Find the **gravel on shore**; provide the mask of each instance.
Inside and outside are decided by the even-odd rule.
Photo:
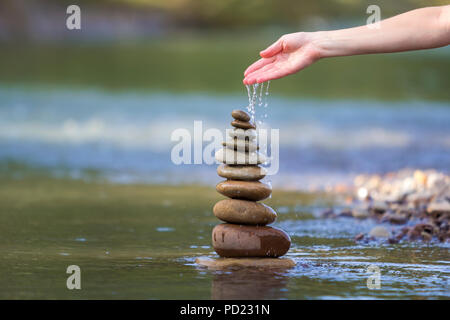
[[[353,191],[345,198],[345,208],[336,213],[334,208],[323,213],[325,217],[346,216],[361,219],[371,218],[380,223],[405,226],[393,232],[388,231],[383,225],[376,226],[367,234],[362,233],[355,236],[355,241],[366,241],[378,238],[384,238],[390,243],[397,243],[401,241],[413,241],[417,240],[426,241],[436,240],[442,242],[450,242],[450,176],[434,170],[414,170],[406,169],[401,171],[380,175],[360,175],[355,178]]]

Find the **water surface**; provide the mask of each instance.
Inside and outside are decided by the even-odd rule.
[[[327,220],[318,217],[317,212],[333,203],[333,199],[321,194],[276,191],[267,203],[278,211],[279,217],[274,225],[282,228],[292,236],[292,246],[287,256],[295,260],[298,265],[287,271],[236,270],[232,271],[209,271],[194,264],[195,258],[201,256],[215,256],[210,241],[211,230],[218,220],[214,218],[211,208],[220,198],[213,188],[196,186],[160,186],[128,184],[91,183],[75,180],[28,177],[19,179],[1,179],[0,184],[0,271],[0,299],[120,299],[216,299],[229,298],[272,299],[333,298],[337,299],[424,298],[449,298],[449,281],[450,273],[448,244],[401,243],[393,246],[381,243],[355,244],[351,239],[355,234],[369,230],[375,224],[368,220],[362,221],[344,218]],[[66,267],[74,264],[81,267],[81,290],[67,290],[66,285]],[[367,290],[367,267],[372,264],[381,267],[381,290]]]

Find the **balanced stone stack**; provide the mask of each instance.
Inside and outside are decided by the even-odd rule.
[[[230,124],[235,128],[229,132],[229,136],[223,144],[223,148],[216,152],[216,159],[222,163],[217,170],[218,175],[227,179],[216,185],[216,191],[229,198],[216,203],[213,209],[214,215],[225,223],[216,226],[212,233],[212,240],[215,251],[222,257],[264,257],[273,258],[282,256],[289,250],[291,241],[289,237],[283,230],[266,226],[275,221],[277,214],[272,208],[258,201],[264,200],[270,196],[272,191],[271,186],[259,180],[265,177],[267,170],[259,165],[268,160],[259,150],[255,125],[250,121],[250,117],[245,111],[235,110],[231,113],[234,119]]]

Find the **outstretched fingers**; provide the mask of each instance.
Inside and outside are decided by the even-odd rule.
[[[272,64],[270,64],[248,75],[244,80],[244,84],[249,85],[256,83],[259,83],[258,79],[262,76],[267,73],[269,73],[276,69],[278,69]]]
[[[274,58],[263,58],[261,59],[260,59],[251,65],[245,70],[244,75],[245,76],[265,66],[270,63],[271,63],[276,59]]]
[[[260,74],[261,75],[257,75],[255,79],[255,83],[260,83],[281,78],[290,74],[294,72],[286,70],[276,68],[272,68],[272,69]]]
[[[274,64],[272,68],[260,73],[255,74],[255,82],[258,83],[264,82],[269,80],[273,80],[287,76],[297,72],[311,65],[314,61],[313,59],[306,57],[302,54],[300,54],[296,57],[291,57],[292,61],[286,61],[281,64]]]
[[[283,50],[283,39],[281,38],[264,50],[260,52],[260,56],[263,58],[268,58],[272,57],[277,54]]]

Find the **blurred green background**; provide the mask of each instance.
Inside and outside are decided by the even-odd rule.
[[[321,0],[314,1],[282,0],[213,1],[201,0],[125,0],[80,1],[82,30],[67,30],[65,24],[67,16],[65,8],[74,1],[3,0],[0,4],[0,82],[4,84],[20,84],[95,87],[111,90],[158,90],[182,92],[243,93],[242,79],[245,68],[259,57],[257,53],[285,33],[343,28],[365,24],[368,16],[366,9],[369,4],[380,5],[382,19],[405,11],[425,6],[445,4],[446,1],[399,0],[393,1]],[[361,98],[391,100],[450,100],[448,73],[450,69],[449,49],[442,48],[433,50],[385,55],[348,57],[321,61],[296,75],[273,82],[273,92],[280,95],[326,98]]]

